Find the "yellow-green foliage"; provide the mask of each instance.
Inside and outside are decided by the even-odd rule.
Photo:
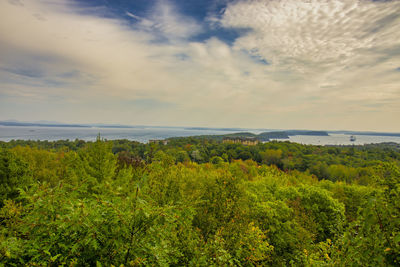
[[[221,266],[398,266],[400,259],[400,172],[397,164],[379,162],[368,169],[371,175],[366,186],[358,185],[359,172],[352,167],[332,164],[328,167],[309,168],[284,171],[278,168],[284,166],[285,148],[267,148],[260,159],[232,159],[233,152],[224,143],[209,150],[199,146],[186,145],[181,149],[179,144],[172,145],[171,149],[166,149],[161,145],[135,145],[131,152],[117,156],[112,153],[112,143],[98,139],[94,142],[85,144],[78,142],[62,143],[74,149],[51,150],[28,147],[2,148],[0,152],[0,189],[2,205],[0,213],[0,266]],[[337,178],[320,181],[310,170],[326,172]],[[255,155],[257,147],[253,147],[247,154]],[[125,143],[117,142],[121,153]],[[310,150],[310,148],[296,145],[296,149]],[[335,148],[326,155],[340,153]],[[243,155],[243,150],[236,152]]]

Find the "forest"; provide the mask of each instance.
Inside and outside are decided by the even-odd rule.
[[[99,135],[96,141],[88,142],[80,140],[0,142],[0,266],[400,266],[400,145],[392,143],[375,144],[360,146],[315,146],[284,142],[267,142],[252,146],[237,144],[225,144],[213,139],[188,137],[169,139],[167,144],[154,142],[146,144],[125,140],[104,140]]]

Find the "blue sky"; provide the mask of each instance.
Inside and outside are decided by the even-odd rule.
[[[152,15],[155,6],[163,2],[173,7],[175,12],[192,19],[203,27],[203,31],[191,36],[190,40],[195,41],[204,41],[215,36],[224,41],[225,42],[232,44],[236,38],[248,29],[218,27],[206,20],[211,16],[221,17],[228,3],[235,2],[231,0],[179,0],[163,1],[153,0],[133,0],[135,1],[119,0],[115,1],[111,0],[89,1],[75,1],[79,5],[89,6],[99,9],[97,14],[100,16],[109,17],[113,17],[125,20],[132,25],[132,27],[139,23],[141,18],[145,18]]]
[[[230,127],[375,130],[400,131],[397,121],[400,116],[400,1],[296,0],[102,0],[95,1],[50,0],[1,0],[0,5],[0,119],[39,120],[85,123],[95,122],[150,125]]]

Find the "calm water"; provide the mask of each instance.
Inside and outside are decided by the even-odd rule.
[[[125,139],[143,142],[147,142],[152,139],[164,139],[170,137],[202,135],[215,134],[223,134],[232,133],[229,131],[205,130],[194,130],[176,127],[156,127],[115,128],[99,128],[95,127],[91,128],[57,127],[48,127],[0,126],[0,141],[7,141],[20,139],[21,140],[67,140],[65,139],[74,140],[77,138],[87,141],[95,140],[99,132],[103,138],[111,140],[120,139]]]
[[[329,134],[329,136],[292,136],[288,139],[281,139],[277,141],[289,141],[303,144],[320,145],[359,145],[375,143],[390,142],[400,143],[400,137],[378,136],[356,135],[356,141],[352,142],[350,140],[350,135],[340,134]]]
[[[88,141],[95,140],[99,132],[103,138],[111,140],[116,139],[125,139],[143,142],[147,142],[152,139],[162,139],[170,137],[202,135],[211,134],[223,134],[232,133],[238,131],[227,131],[200,129],[188,129],[177,127],[160,127],[114,128],[87,128],[53,127],[24,127],[0,126],[0,141],[9,141],[13,139],[30,140],[75,140],[76,138]],[[393,142],[400,143],[400,137],[374,136],[366,136],[360,135],[355,137],[358,139],[354,142],[349,141],[350,136],[342,134],[330,134],[330,136],[293,136],[288,139],[282,139],[278,141],[290,141],[304,144],[323,145],[340,145],[363,144],[387,142]],[[259,133],[261,131],[249,130],[255,133]]]

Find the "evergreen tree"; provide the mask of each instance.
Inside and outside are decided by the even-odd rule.
[[[99,182],[110,179],[114,177],[117,165],[117,161],[116,157],[112,152],[112,142],[102,140],[99,134],[95,142],[88,145],[86,149],[82,154],[82,158],[84,162],[84,167],[88,178],[95,178]]]

